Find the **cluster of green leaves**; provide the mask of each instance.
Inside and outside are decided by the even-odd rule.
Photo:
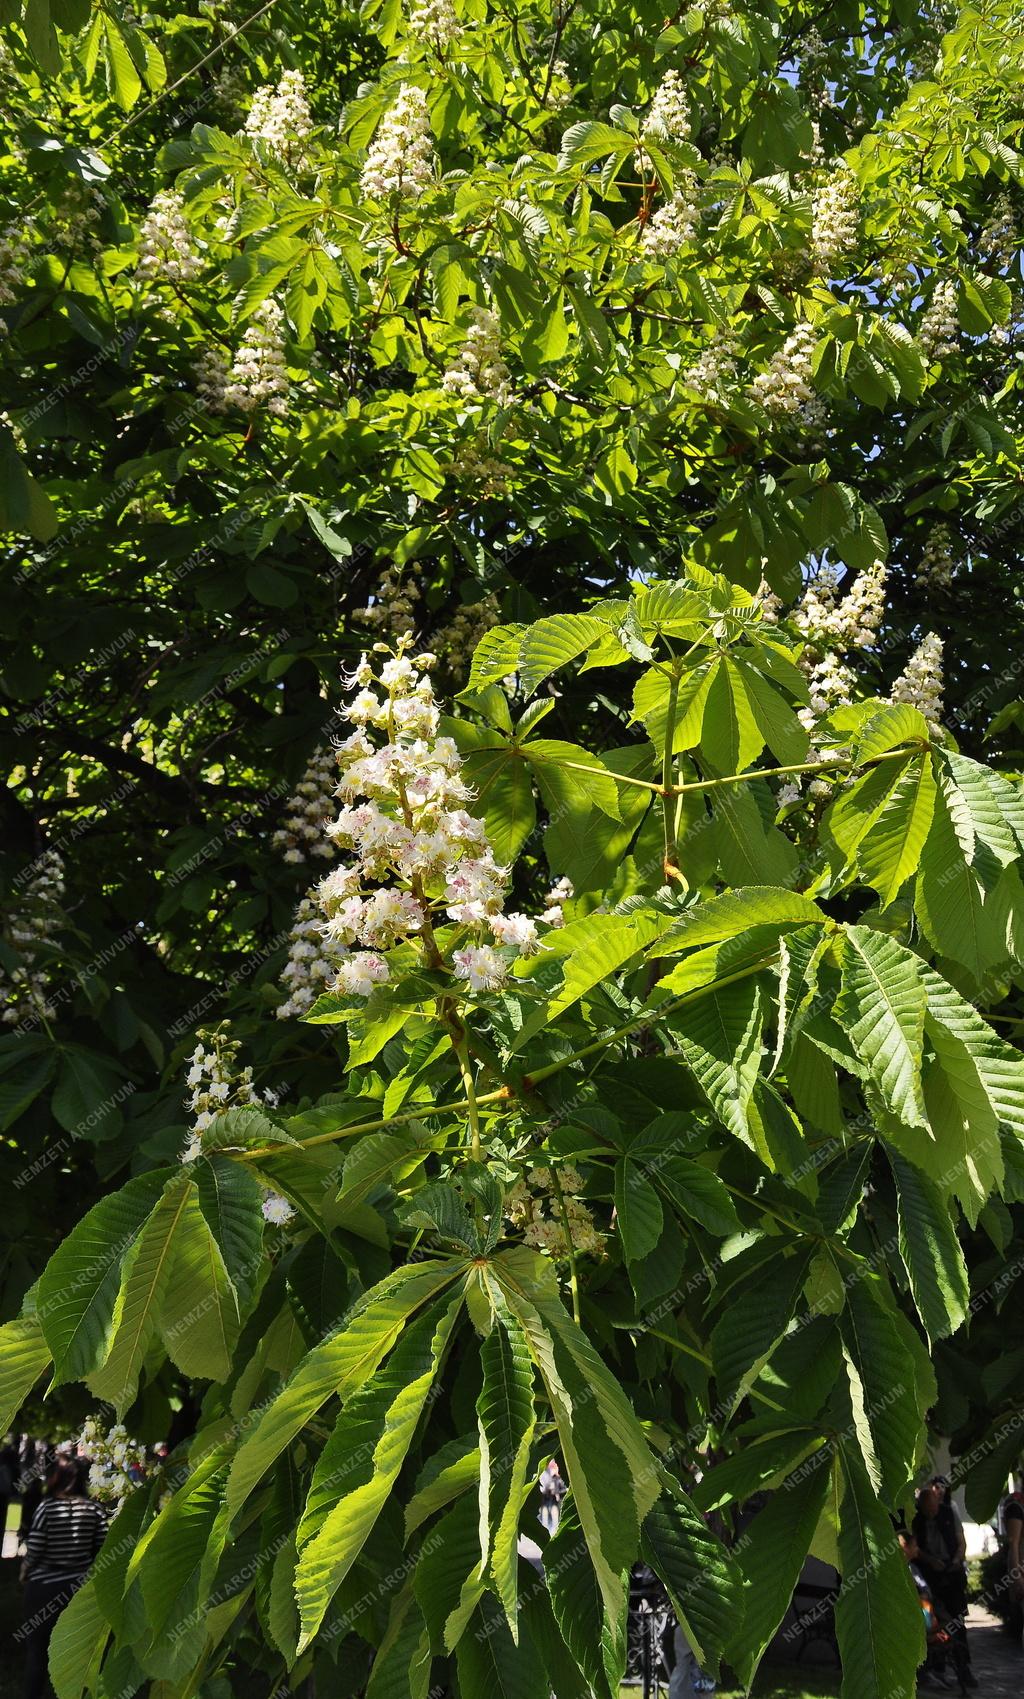
[[[935,935],[935,863],[1004,913],[1002,972],[1020,971],[1014,866],[1024,845],[1018,787],[959,751],[913,710],[869,698],[833,716],[826,760],[804,764],[836,778],[836,798],[798,846],[777,816],[778,779],[805,750],[798,710],[806,690],[790,649],[747,592],[698,569],[688,581],[652,582],[580,613],[492,631],[479,646],[455,731],[475,764],[484,814],[512,856],[530,832],[535,786],[547,818],[545,851],[565,856],[580,888],[566,925],[498,991],[460,1004],[462,1066],[446,1033],[452,985],[412,959],[362,1007],[348,1057],[348,1087],[291,1116],[245,1107],[215,1117],[194,1163],[140,1175],[84,1216],[4,1332],[3,1420],[49,1369],[129,1413],[166,1359],[207,1386],[197,1431],[118,1515],[94,1573],[58,1626],[51,1663],[60,1699],[132,1691],[156,1677],[169,1695],[203,1692],[218,1673],[322,1671],[354,1693],[426,1695],[445,1669],[466,1699],[503,1687],[529,1695],[616,1695],[624,1664],[628,1569],[642,1559],[662,1580],[701,1660],[751,1679],[810,1550],[842,1571],[837,1623],[849,1699],[912,1691],[922,1649],[919,1606],[892,1529],[926,1455],[926,1416],[938,1397],[931,1347],[955,1334],[978,1301],[959,1236],[979,1226],[997,1247],[1024,1192],[1024,1061],[976,1009],[988,971],[954,927]],[[524,1240],[510,1189],[530,1164],[575,1170],[608,1244],[603,1257],[544,1256]],[[610,699],[630,680],[639,739],[602,752],[534,735],[550,684],[568,671],[598,671]],[[521,1535],[537,1539],[537,1475],[553,1451],[562,1459],[571,1494],[538,1576],[517,1554]],[[746,881],[731,859],[758,833],[779,867],[771,883]],[[269,1185],[298,1213],[291,1237],[266,1241],[260,1203]],[[350,1002],[324,996],[311,1023],[352,1027]],[[738,1539],[723,1538],[740,1506],[770,1494]],[[931,835],[946,817],[958,823],[954,846]],[[708,1469],[703,1449],[712,1435],[725,1460]],[[591,846],[618,837],[611,867]]]

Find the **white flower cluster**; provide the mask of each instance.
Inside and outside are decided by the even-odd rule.
[[[546,1251],[554,1257],[566,1257],[570,1248],[565,1229],[567,1223],[572,1249],[598,1256],[605,1248],[605,1237],[597,1231],[592,1213],[578,1195],[584,1183],[575,1166],[559,1165],[556,1176],[563,1196],[560,1202],[554,1188],[551,1168],[543,1166],[534,1167],[510,1189],[505,1198],[505,1214],[514,1225],[522,1228],[524,1243]],[[563,1223],[562,1204],[566,1215]]]
[[[934,632],[929,632],[910,658],[906,667],[893,684],[891,696],[892,703],[904,703],[919,709],[930,725],[937,727],[941,722],[943,711],[943,642]]]
[[[171,283],[191,282],[202,272],[202,262],[185,215],[183,197],[174,190],[162,190],[155,195],[141,226],[138,276],[144,279],[164,279]]]
[[[853,174],[841,166],[814,195],[812,203],[812,231],[811,250],[814,269],[820,274],[827,275],[834,264],[856,246],[859,227],[859,186]]]
[[[477,646],[485,633],[500,622],[501,614],[497,597],[490,593],[480,601],[471,605],[459,605],[450,622],[437,633],[434,642],[438,654],[452,678],[461,682],[468,673]]]
[[[305,1015],[319,996],[334,984],[346,947],[324,933],[323,917],[314,896],[308,893],[297,907],[289,935],[288,959],[281,976],[288,993],[286,1000],[277,1007],[277,1019],[300,1018]]]
[[[274,1104],[277,1100],[273,1093],[260,1094],[252,1083],[253,1070],[250,1066],[238,1068],[239,1041],[230,1038],[227,1022],[216,1028],[199,1032],[186,1080],[191,1093],[185,1099],[186,1106],[196,1115],[189,1142],[180,1160],[186,1163],[196,1160],[202,1152],[201,1136],[218,1115],[229,1109],[262,1103]]]
[[[427,42],[438,51],[453,45],[460,35],[462,26],[450,0],[421,0],[409,13],[408,26],[410,35]]]
[[[771,588],[766,579],[762,578],[754,597],[755,603],[759,610],[763,622],[767,624],[776,624],[781,616],[783,608],[783,601]]]
[[[467,401],[491,400],[507,406],[513,395],[509,371],[502,355],[499,318],[493,311],[485,307],[475,305],[471,312],[471,324],[459,353],[445,371],[442,382],[444,390]]]
[[[826,567],[809,583],[793,616],[795,625],[817,646],[825,644],[842,649],[853,647],[868,647],[876,639],[884,613],[888,573],[884,562],[877,558],[871,566],[859,574],[851,589],[840,602],[838,595],[838,583],[834,570]]]
[[[309,855],[332,861],[335,854],[334,847],[324,834],[324,828],[335,812],[336,762],[333,750],[326,746],[318,746],[314,751],[286,807],[284,823],[272,836],[272,848],[284,851],[283,861],[290,864],[302,864]]]
[[[224,355],[216,347],[210,346],[201,351],[194,366],[197,395],[208,412],[217,414],[225,412],[227,405],[227,390],[229,379],[229,365]]]
[[[50,999],[51,971],[47,948],[63,921],[62,904],[65,890],[64,865],[59,853],[51,850],[41,855],[36,870],[9,916],[4,931],[5,941],[16,958],[15,965],[8,970],[0,963],[0,1020],[13,1026],[25,1015],[37,1014],[46,1019],[54,1018],[56,1011]]]
[[[8,228],[0,237],[0,306],[10,305],[15,301],[26,280],[25,276],[30,254],[30,247],[24,236],[12,228]]]
[[[51,210],[49,220],[49,236],[55,247],[69,252],[83,248],[95,255],[102,250],[102,242],[95,228],[106,209],[106,202],[102,192],[75,178],[65,186]]]
[[[838,659],[835,653],[830,652],[811,664],[808,671],[809,705],[799,710],[799,716],[806,729],[811,730],[817,719],[832,712],[838,707],[848,705],[851,700],[855,681],[854,671]]]
[[[934,526],[929,533],[915,573],[917,583],[929,589],[948,589],[952,583],[956,564],[952,531],[948,525],[941,523]]]
[[[654,213],[643,229],[640,243],[644,251],[651,259],[668,259],[678,254],[696,236],[699,220],[698,180],[692,171],[681,171],[676,178],[676,187],[670,199]]]
[[[289,401],[289,383],[285,353],[284,320],[282,309],[272,298],[267,298],[256,310],[246,329],[231,366],[223,397],[224,406],[237,408],[245,413],[253,413],[264,405],[271,414],[279,417],[287,414]]]
[[[536,922],[524,914],[503,912],[509,870],[496,864],[483,822],[465,809],[473,795],[462,776],[462,759],[452,738],[438,736],[439,713],[428,675],[434,656],[410,657],[411,637],[400,637],[379,668],[378,676],[364,655],[349,681],[353,694],[345,714],[356,728],[339,748],[341,812],[328,831],[338,845],[349,852],[348,864],[329,873],[317,888],[327,936],[344,946],[363,945],[343,960],[334,981],[337,992],[365,997],[391,977],[386,952],[393,946],[419,937],[433,965],[446,965],[472,992],[496,990],[503,984],[515,954],[530,955],[540,947]],[[446,964],[434,931],[434,921],[452,920],[459,931],[443,940],[450,957]],[[386,738],[382,746],[370,739],[371,728]],[[471,940],[459,948],[463,928]]]
[[[505,495],[515,476],[515,470],[511,465],[493,456],[481,452],[473,442],[467,442],[458,448],[448,468],[452,477],[459,483],[473,485],[481,496],[488,497]]]
[[[416,198],[434,182],[434,158],[426,93],[418,86],[405,84],[400,88],[397,98],[381,119],[361,173],[361,191],[369,199],[383,201],[396,197]]]
[[[392,565],[385,569],[373,593],[372,603],[356,613],[354,618],[380,632],[387,632],[394,636],[403,636],[412,633],[417,623],[415,604],[421,596],[420,586],[411,579],[403,580],[401,568]]]
[[[641,125],[641,135],[652,138],[655,142],[673,142],[688,141],[691,133],[690,110],[681,75],[676,69],[669,69],[665,74],[653,98],[648,112]]]
[[[295,1211],[285,1198],[278,1194],[271,1192],[264,1197],[261,1206],[261,1211],[265,1220],[271,1225],[278,1226],[284,1226],[294,1218]]]
[[[729,337],[718,334],[706,346],[695,361],[683,374],[683,381],[687,387],[697,393],[704,402],[713,405],[721,405],[725,402],[729,389],[736,384],[738,373],[737,359],[733,343]]]
[[[563,905],[573,897],[573,883],[568,877],[563,876],[554,883],[545,896],[545,907],[541,915],[542,922],[552,929],[561,928],[564,924]]]
[[[944,279],[937,284],[918,328],[917,339],[926,357],[930,359],[940,359],[956,350],[959,329],[957,314],[957,284],[951,279]]]
[[[99,1501],[114,1504],[117,1508],[145,1475],[146,1455],[144,1445],[128,1437],[124,1424],[118,1423],[107,1431],[102,1430],[95,1417],[88,1417],[77,1439],[77,1453],[90,1461],[89,1488],[92,1497]]]
[[[276,86],[264,85],[255,91],[245,127],[246,132],[276,153],[286,156],[309,137],[312,129],[312,121],[307,99],[302,70],[285,70]]]
[[[1021,245],[1015,212],[1008,196],[1004,193],[997,198],[993,210],[993,217],[980,233],[978,240],[978,253],[980,257],[993,261],[1000,267],[1010,266],[1015,261]]]
[[[777,417],[793,416],[813,398],[814,392],[811,386],[812,358],[817,340],[816,334],[809,324],[800,324],[791,332],[782,346],[772,357],[767,369],[755,377],[752,387],[755,400],[770,414]]]

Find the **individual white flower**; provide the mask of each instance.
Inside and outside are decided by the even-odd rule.
[[[284,317],[281,307],[269,296],[257,308],[247,326],[232,363],[224,396],[224,404],[250,414],[264,406],[275,416],[284,416],[288,410],[290,389],[285,352]]]
[[[925,637],[891,688],[892,703],[904,703],[919,709],[930,725],[937,727],[941,722],[943,711],[943,643],[936,633],[930,632]]]
[[[792,416],[811,400],[814,392],[811,386],[812,360],[817,341],[816,333],[809,324],[799,324],[772,357],[766,370],[755,377],[752,386],[754,397],[769,414],[778,417]]]
[[[275,1193],[270,1193],[262,1200],[261,1211],[264,1218],[270,1225],[280,1226],[285,1225],[295,1217],[295,1211],[285,1198]]]
[[[466,981],[473,992],[500,989],[508,974],[508,964],[491,946],[476,946],[454,951],[455,976]]]
[[[403,938],[422,929],[425,917],[422,905],[411,894],[393,889],[380,889],[368,899],[362,913],[359,937],[364,943],[379,949],[386,948]]]
[[[670,199],[654,213],[644,228],[641,237],[641,246],[649,258],[662,260],[674,257],[692,241],[697,232],[699,219],[699,187],[697,178],[692,171],[682,171],[677,174],[675,189]]]
[[[490,308],[475,305],[471,310],[471,323],[459,352],[443,374],[442,386],[446,391],[468,401],[491,400],[506,406],[512,398],[510,374],[501,352],[500,321]]]
[[[918,327],[917,339],[926,357],[930,360],[940,359],[954,352],[958,344],[957,285],[953,279],[943,279],[936,286]]]
[[[393,197],[416,198],[434,183],[434,157],[427,100],[424,90],[414,85],[403,84],[394,102],[383,115],[367,155],[360,179],[362,193],[371,200],[386,201]]]
[[[286,807],[284,823],[272,836],[272,847],[284,852],[284,861],[295,864],[305,862],[310,855],[329,861],[335,854],[334,846],[325,835],[325,826],[334,814],[334,801],[337,779],[337,763],[333,752],[328,746],[320,745],[314,751]]]
[[[372,952],[367,951],[356,953],[348,957],[339,967],[335,982],[335,990],[340,993],[365,997],[369,997],[375,987],[387,981],[389,977],[388,964],[381,956]]]
[[[514,947],[524,956],[533,955],[539,948],[536,922],[524,914],[515,912],[511,914],[489,914],[487,923],[498,943]]]
[[[563,905],[572,898],[574,891],[573,883],[567,876],[562,876],[552,885],[545,897],[545,907],[540,919],[551,928],[558,929],[564,925]]]
[[[461,33],[462,26],[450,0],[422,0],[409,11],[408,28],[410,36],[427,42],[439,52],[456,43]]]
[[[840,166],[813,196],[811,253],[814,268],[820,275],[828,275],[833,266],[856,246],[859,228],[859,184],[849,169]]]
[[[255,91],[245,127],[247,133],[262,142],[274,152],[287,157],[296,152],[311,133],[312,123],[302,70],[284,71],[276,86],[264,85]]]
[[[141,278],[163,279],[170,283],[191,282],[202,272],[202,262],[186,218],[184,198],[174,190],[162,190],[155,195],[141,226],[138,274]]]

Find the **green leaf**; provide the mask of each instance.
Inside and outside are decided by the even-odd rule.
[[[100,1609],[93,1582],[88,1580],[75,1593],[70,1602],[61,1612],[54,1626],[48,1652],[49,1674],[57,1699],[80,1699],[93,1688],[99,1673],[100,1664],[110,1633],[110,1627]]]
[[[377,1648],[366,1689],[365,1699],[428,1699],[430,1664],[429,1637],[415,1596],[413,1580],[409,1580],[392,1602],[386,1627]]]
[[[965,852],[952,812],[950,795],[941,789],[936,796],[933,823],[922,854],[915,895],[915,907],[923,930],[936,951],[963,965],[976,980],[983,980],[989,969],[1008,959],[1008,944],[995,905],[988,900],[985,882]]]
[[[619,1679],[624,1666],[625,1594],[618,1617],[608,1621],[602,1592],[572,1495],[563,1500],[558,1529],[546,1548],[544,1570],[553,1615],[569,1653],[585,1677],[588,1691],[601,1699],[618,1699]]]
[[[0,1328],[0,1428],[6,1433],[11,1427],[20,1408],[51,1361],[51,1353],[37,1318],[31,1314],[11,1320]]]
[[[823,1510],[830,1482],[831,1452],[822,1446],[782,1482],[769,1501],[743,1529],[738,1561],[743,1591],[742,1623],[738,1631],[734,1622],[730,1630],[730,1656],[742,1684],[747,1688],[767,1647],[789,1607]]]
[[[185,1173],[172,1179],[125,1257],[112,1321],[111,1344],[104,1361],[89,1377],[90,1389],[113,1405],[120,1417],[135,1399],[140,1370],[156,1334],[167,1291],[176,1250],[176,1238],[189,1197],[190,1185]]]
[[[861,839],[857,851],[857,864],[862,877],[879,895],[883,909],[896,898],[906,881],[917,869],[933,818],[936,790],[930,757],[926,754],[901,771],[899,778]]]
[[[231,1468],[225,1497],[231,1513],[236,1515],[257,1483],[311,1418],[335,1395],[343,1400],[373,1374],[414,1312],[453,1282],[461,1273],[461,1263],[444,1263],[432,1266],[404,1265],[372,1289],[357,1305],[343,1326],[303,1360],[279,1395],[259,1414],[251,1432],[243,1438]]]
[[[735,937],[754,927],[775,926],[781,931],[811,924],[825,925],[826,916],[814,901],[798,892],[776,887],[747,886],[720,895],[698,904],[673,924],[650,950],[651,956],[660,956]]]
[[[422,1162],[426,1152],[408,1132],[367,1134],[358,1140],[345,1159],[338,1199],[353,1203],[361,1201],[393,1175],[397,1178],[413,1171]]]
[[[795,1465],[819,1450],[821,1435],[806,1427],[800,1427],[751,1441],[735,1454],[712,1467],[695,1486],[692,1493],[693,1502],[702,1514],[734,1504],[742,1504],[779,1479],[792,1473]]]
[[[734,1399],[753,1382],[792,1320],[811,1261],[812,1247],[805,1244],[789,1255],[778,1253],[748,1276],[737,1292],[731,1293],[728,1305],[712,1330],[711,1347],[716,1378],[723,1396]]]
[[[881,1283],[871,1279],[864,1270],[854,1270],[846,1286],[846,1306],[839,1320],[857,1436],[871,1483],[889,1502],[896,1502],[912,1478],[921,1429],[913,1370],[896,1320],[883,1301]]]
[[[490,1265],[509,1305],[521,1325],[546,1388],[558,1428],[560,1448],[610,1622],[618,1625],[624,1613],[623,1571],[635,1560],[639,1520],[650,1507],[658,1490],[653,1458],[639,1423],[618,1382],[586,1336],[564,1310],[551,1264],[522,1247],[501,1252]]]
[[[443,1508],[480,1481],[480,1451],[473,1438],[467,1436],[448,1443],[427,1464],[418,1479],[415,1492],[405,1508],[405,1528],[406,1540],[439,1509]]]
[[[926,1175],[891,1151],[890,1160],[896,1180],[900,1253],[906,1267],[917,1310],[932,1341],[953,1334],[965,1318],[971,1296],[964,1256],[941,1191]]]
[[[842,988],[834,1009],[835,1020],[844,1028],[870,1079],[891,1112],[907,1126],[927,1126],[921,1081],[925,1002],[919,959],[890,937],[861,926],[848,926],[844,931],[841,964]]]
[[[517,1642],[513,1639],[507,1623],[493,1599],[486,1592],[481,1598],[467,1627],[458,1640],[456,1652],[460,1695],[468,1699],[549,1699],[549,1688],[545,1669],[536,1647],[525,1637]]]
[[[677,1618],[702,1667],[717,1675],[720,1659],[734,1630],[741,1603],[737,1572],[733,1560],[680,1487],[674,1484],[667,1488],[643,1520],[640,1553],[665,1586]]]
[[[477,1401],[480,1441],[481,1546],[485,1561],[489,1555],[491,1577],[506,1614],[513,1641],[518,1641],[517,1543],[519,1516],[526,1488],[535,1421],[533,1394],[533,1366],[524,1333],[504,1303],[497,1308],[497,1320],[481,1346],[482,1387]]]
[[[678,1010],[672,1015],[672,1030],[681,1053],[720,1120],[734,1136],[754,1147],[748,1112],[761,1061],[762,1012],[760,992],[756,980],[752,977],[719,988]]]
[[[862,1464],[843,1450],[844,1491],[840,1511],[839,1556],[843,1579],[834,1611],[842,1665],[844,1699],[876,1699],[883,1693],[914,1694],[916,1672],[925,1655],[923,1620],[917,1592],[896,1538],[891,1517],[872,1491]]]
[[[887,704],[868,720],[854,740],[852,750],[856,763],[864,764],[905,744],[930,741],[931,731],[927,721],[919,710],[907,704]]]
[[[638,1262],[657,1246],[663,1227],[663,1212],[656,1191],[647,1178],[641,1165],[627,1157],[617,1162],[615,1174],[615,1194],[616,1222],[627,1262]]]
[[[123,1262],[161,1193],[169,1173],[161,1170],[131,1179],[120,1191],[103,1199],[88,1212],[54,1254],[39,1281],[36,1314],[54,1360],[54,1385],[82,1378],[104,1362],[109,1347]]]
[[[699,1162],[680,1156],[671,1156],[665,1159],[654,1159],[647,1170],[656,1185],[684,1221],[694,1220],[718,1238],[740,1231],[740,1223],[728,1191],[719,1176]]]
[[[578,657],[593,644],[608,636],[607,627],[602,621],[586,615],[556,615],[539,620],[527,628],[518,658],[518,668],[524,694],[530,696],[545,678]],[[480,682],[471,678],[471,683]]]
[[[547,947],[565,958],[562,984],[549,1000],[536,1009],[523,1024],[511,1048],[513,1052],[520,1050],[538,1033],[549,1027],[567,1010],[594,988],[602,985],[626,964],[632,961],[668,923],[664,917],[640,913],[631,916],[596,914],[572,921],[551,938]]]
[[[108,13],[104,13],[106,81],[109,90],[124,109],[128,110],[134,104],[142,90],[142,81],[136,69],[126,41],[113,17]]]
[[[200,1208],[221,1255],[241,1308],[246,1306],[255,1288],[263,1259],[263,1220],[261,1209],[264,1193],[256,1179],[238,1162],[216,1153],[195,1162],[193,1172],[197,1187]]]
[[[160,1318],[160,1333],[167,1352],[183,1373],[201,1378],[225,1379],[230,1371],[231,1355],[239,1330],[238,1302],[220,1250],[201,1209],[196,1186],[188,1185],[173,1238],[173,1251]]]
[[[518,670],[523,637],[528,628],[523,625],[501,625],[493,628],[485,633],[476,647],[471,667],[467,689],[473,691],[506,678]]]
[[[333,1595],[354,1563],[390,1492],[411,1443],[464,1299],[461,1288],[453,1300],[436,1304],[402,1339],[387,1367],[351,1396],[315,1469],[297,1540],[300,1555],[294,1576],[301,1628],[298,1651],[307,1646],[319,1630]]]

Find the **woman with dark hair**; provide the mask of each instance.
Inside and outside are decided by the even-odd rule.
[[[27,1550],[21,1573],[25,1582],[25,1620],[16,1637],[25,1643],[26,1699],[43,1699],[47,1686],[47,1662],[49,1643],[57,1618],[84,1580],[104,1540],[108,1520],[101,1508],[84,1495],[88,1464],[64,1457],[53,1464],[46,1478],[45,1494],[34,1515],[27,1539]]]

